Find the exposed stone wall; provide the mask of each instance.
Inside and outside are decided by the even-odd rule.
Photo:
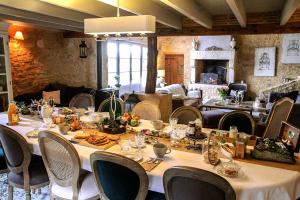
[[[184,56],[184,84],[187,86],[190,80],[191,68],[190,66],[192,65],[190,58],[190,53],[192,49],[192,43],[193,39],[198,38],[194,36],[173,36],[171,37],[158,37],[158,62],[157,60],[158,65],[158,69],[164,69],[165,67],[165,55],[168,54],[183,54]]]
[[[288,78],[293,79],[300,75],[300,64],[283,64],[280,62],[281,50],[282,34],[262,34],[260,35],[242,35],[234,36],[237,42],[236,51],[236,62],[235,81],[237,82],[242,80],[248,84],[249,88],[249,95],[253,97],[257,96],[262,89],[268,88],[272,86],[280,84],[284,78]],[[190,75],[191,65],[189,57],[190,57],[190,52],[192,48],[192,40],[196,37],[192,36],[182,36],[178,37],[158,37],[158,51],[159,49],[158,66],[164,67],[164,55],[170,53],[184,54],[184,84],[188,84],[190,79]],[[260,47],[273,47],[276,46],[276,75],[273,77],[254,77],[254,70],[255,48]]]
[[[57,32],[44,30],[40,30],[21,26],[10,26],[9,33],[11,38],[17,30],[22,30],[24,37],[24,41],[17,41],[11,40],[9,44],[10,52],[10,59],[11,65],[13,90],[14,96],[30,92],[36,92],[40,90],[48,84],[52,82],[58,82],[73,86],[83,86],[96,88],[97,83],[96,70],[96,43],[93,38],[87,39],[85,38],[88,47],[88,58],[84,59],[79,59],[79,46],[81,39],[79,38],[63,38],[62,32]]]

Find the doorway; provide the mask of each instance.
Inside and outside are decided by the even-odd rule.
[[[182,54],[166,54],[165,57],[165,80],[168,85],[175,84],[183,84],[184,78],[184,55]]]

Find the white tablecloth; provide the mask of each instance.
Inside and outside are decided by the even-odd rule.
[[[235,190],[238,199],[260,200],[264,200],[268,199],[273,200],[294,200],[300,197],[300,174],[299,172],[276,168],[258,165],[242,162],[237,162],[241,167],[242,175],[237,178],[226,178]],[[204,162],[201,154],[192,153],[174,150],[166,156],[166,159],[148,174],[150,183],[149,186],[149,190],[164,193],[163,184],[163,174],[169,167],[181,165],[199,168],[216,173],[216,169],[212,166]],[[78,151],[83,169],[91,171],[89,159],[90,154],[98,150],[74,144],[75,147]],[[28,119],[24,119],[16,126],[10,127],[23,135],[34,129],[31,126],[32,120]],[[32,145],[34,154],[40,155],[40,152],[37,139],[29,139],[25,137],[30,145]],[[143,154],[144,158],[154,157],[152,146],[148,145],[143,150]],[[7,121],[7,114],[0,114],[0,124],[6,125]],[[106,151],[117,153],[120,152],[120,147],[116,145]],[[140,127],[145,128],[150,128],[151,124],[147,121],[143,121]],[[58,132],[58,128],[53,128],[52,131]],[[71,136],[66,136],[67,138],[71,138]]]

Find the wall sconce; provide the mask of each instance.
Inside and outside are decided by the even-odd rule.
[[[21,31],[17,31],[14,36],[14,39],[17,40],[22,40],[23,41],[24,40],[23,33]]]
[[[81,44],[79,46],[80,54],[80,58],[87,58],[87,46],[85,42],[86,41],[81,41]]]

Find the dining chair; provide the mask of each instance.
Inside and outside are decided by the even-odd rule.
[[[108,112],[110,111],[111,99],[109,98],[101,102],[100,106],[99,104],[98,112]],[[120,116],[124,114],[124,101],[122,99],[118,98],[116,98],[116,116]]]
[[[28,144],[26,140],[22,135],[15,131],[10,128],[0,125],[0,141],[3,148],[7,166],[9,170],[8,177],[8,199],[13,200],[13,191],[14,187],[24,189],[26,198],[26,200],[31,200],[31,190],[38,189],[45,186],[49,184],[49,179],[41,157],[32,155]]]
[[[169,200],[181,200],[185,199],[192,200],[228,200],[235,200],[236,196],[235,192],[230,184],[222,177],[218,175],[208,171],[196,168],[183,166],[176,166],[165,170],[163,177],[163,181],[166,199]]]
[[[94,106],[95,104],[94,100],[94,96],[91,95],[86,93],[82,93],[78,94],[71,99],[69,105],[70,108],[74,107],[77,108],[83,108],[88,109],[89,106]]]
[[[7,172],[8,171],[5,158],[4,151],[0,143],[0,174],[3,173]]]
[[[41,131],[38,135],[38,140],[43,160],[45,164],[47,172],[49,176],[50,182],[50,191],[51,199],[60,198],[58,199],[87,200],[98,199],[99,197],[98,191],[94,181],[92,173],[86,172],[88,171],[81,170],[81,166],[79,156],[74,146],[66,139],[60,135],[56,133],[49,131]]]
[[[281,124],[283,121],[287,121],[288,118],[294,105],[294,101],[291,99],[287,97],[284,97],[274,103],[268,116],[265,123],[266,128],[264,132],[263,137],[273,139],[277,139],[279,136],[280,132]]]
[[[178,124],[186,124],[186,125],[191,121],[195,121],[197,118],[201,120],[203,125],[203,117],[199,110],[197,108],[190,106],[183,106],[178,108],[171,114],[170,118],[177,118],[178,120]]]
[[[253,118],[249,113],[242,111],[233,111],[228,113],[227,113],[223,116],[219,122],[218,129],[223,130],[230,130],[230,126],[237,126],[238,131],[241,132],[247,133],[253,135],[254,135],[255,127],[255,122]]]
[[[104,196],[103,199],[118,200],[152,200],[165,199],[164,194],[153,192],[148,192],[148,177],[143,167],[138,163],[124,156],[108,152],[98,151],[90,155],[90,160],[96,184],[97,184],[101,196]]]
[[[132,113],[138,116],[142,119],[147,120],[160,120],[161,118],[161,113],[158,104],[156,104],[152,102],[146,100],[141,102],[140,102],[136,104],[132,110]]]

